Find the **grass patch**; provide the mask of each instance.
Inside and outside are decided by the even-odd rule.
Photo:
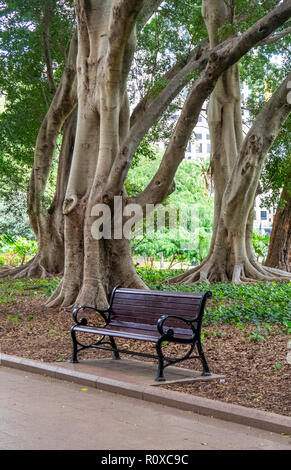
[[[30,278],[18,279],[11,279],[7,278],[0,280],[0,303],[10,302],[14,302],[18,300],[20,296],[26,295],[27,296],[40,296],[38,295],[48,296],[52,293],[57,286],[60,281],[58,278],[53,278],[49,280],[34,279]]]

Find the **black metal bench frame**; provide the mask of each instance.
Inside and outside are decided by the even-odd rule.
[[[185,318],[181,315],[171,315],[164,314],[160,316],[154,325],[147,326],[153,328],[155,325],[156,339],[152,338],[153,329],[149,330],[147,335],[147,330],[137,328],[147,325],[136,323],[137,331],[142,333],[127,333],[126,327],[117,334],[108,329],[111,323],[113,299],[121,286],[116,286],[113,290],[110,296],[108,309],[103,309],[93,308],[89,306],[80,306],[75,308],[72,313],[75,324],[71,329],[71,335],[73,343],[73,353],[71,362],[75,363],[79,362],[77,357],[79,352],[90,348],[100,349],[113,352],[114,359],[120,359],[120,353],[150,358],[158,360],[158,372],[155,381],[164,381],[164,369],[169,366],[190,359],[198,359],[202,362],[203,370],[202,375],[207,376],[211,375],[201,344],[201,331],[202,321],[206,300],[212,295],[210,291],[198,294],[192,294],[201,296],[199,311],[194,315],[193,319]],[[135,340],[141,340],[155,342],[157,355],[138,352],[118,348],[113,337],[129,338]],[[166,357],[163,352],[163,342],[169,342],[181,344],[188,344],[190,347],[189,351],[181,358],[174,358]],[[105,322],[103,327],[89,326],[86,318],[77,319],[79,311],[85,309],[92,309],[101,315]],[[101,336],[99,340],[88,345],[83,344],[76,338],[76,332],[80,332],[94,334]],[[186,329],[172,328],[168,328],[164,325],[168,320],[184,322]],[[198,355],[192,355],[195,346],[197,347]],[[183,337],[175,331],[184,331],[184,337]],[[158,291],[145,291],[148,295]],[[169,294],[173,297],[173,291]],[[188,334],[185,338],[185,330]],[[105,340],[108,335],[109,341]]]

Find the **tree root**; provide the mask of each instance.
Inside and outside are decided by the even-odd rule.
[[[106,283],[101,279],[87,279],[83,282],[83,286],[80,288],[79,282],[75,281],[76,282],[62,280],[56,289],[49,298],[45,305],[48,307],[58,307],[72,309],[77,306],[86,305],[95,308],[106,309],[108,306],[108,296],[113,288],[117,285],[124,287],[138,289],[148,289],[148,288],[136,273],[134,275],[118,281],[117,280],[116,275],[110,282]],[[105,284],[109,284],[109,289],[105,288]]]
[[[15,267],[8,268],[0,272],[0,278],[11,277],[12,279],[29,278],[37,278],[45,280],[51,279],[54,276],[48,272],[42,265],[40,261],[38,256],[35,257],[23,265]]]
[[[234,266],[230,272],[227,271],[226,267],[221,265],[215,260],[210,257],[207,261],[196,267],[178,276],[172,278],[168,280],[168,284],[185,285],[192,285],[193,283],[202,282],[208,283],[215,282],[231,282],[235,284],[254,282],[262,282],[266,281],[273,282],[278,282],[291,281],[291,273],[273,268],[269,268],[262,265],[255,260],[244,259],[244,262],[238,263]]]
[[[79,286],[74,285],[72,282],[66,284],[63,278],[55,290],[51,295],[45,304],[45,306],[49,308],[56,307],[61,307],[71,309],[78,305],[76,302],[76,298],[79,291]]]

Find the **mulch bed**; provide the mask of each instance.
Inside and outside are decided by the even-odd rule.
[[[255,331],[255,326],[246,326],[243,330],[234,325],[204,325],[203,330],[205,336],[203,347],[210,369],[214,374],[224,374],[225,380],[202,381],[189,384],[170,384],[162,386],[168,389],[230,403],[275,413],[282,415],[291,416],[290,383],[290,366],[287,362],[287,348],[288,336],[281,331],[280,327],[274,325],[264,339],[250,339],[250,334]],[[73,321],[71,312],[58,309],[49,309],[44,306],[44,299],[40,297],[22,296],[16,302],[0,304],[0,344],[2,353],[46,362],[67,361],[71,359],[72,346],[70,332]],[[138,351],[155,352],[153,345],[147,343],[124,340],[118,339],[118,346]],[[79,356],[85,359],[110,356],[108,352],[87,350]],[[181,366],[198,370],[202,367],[198,360],[184,362]],[[169,356],[172,346],[167,345]]]

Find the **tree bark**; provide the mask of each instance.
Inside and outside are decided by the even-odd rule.
[[[283,189],[274,219],[267,258],[264,264],[265,266],[291,272],[291,196],[287,189]]]

